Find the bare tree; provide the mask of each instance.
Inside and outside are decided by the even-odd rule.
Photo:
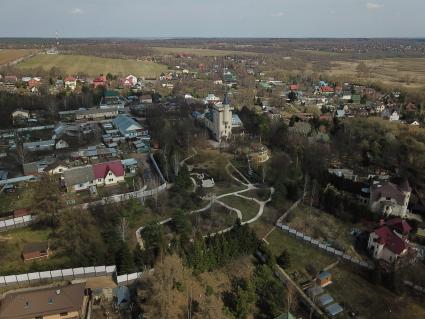
[[[122,217],[117,227],[117,230],[123,242],[127,241],[126,240],[127,234],[129,228],[129,224],[126,217]]]

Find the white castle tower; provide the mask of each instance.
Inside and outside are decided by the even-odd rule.
[[[212,132],[214,136],[219,142],[223,139],[227,139],[231,136],[232,128],[232,115],[233,107],[230,106],[229,100],[227,94],[226,94],[222,103],[218,103],[213,106],[212,111],[213,118],[212,119]]]

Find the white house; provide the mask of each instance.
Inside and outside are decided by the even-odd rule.
[[[77,191],[86,190],[93,186],[105,186],[114,185],[124,181],[125,173],[123,165],[120,160],[116,161],[101,163],[93,165],[90,165],[68,169],[63,172],[63,184],[68,191]]]
[[[368,244],[368,248],[374,259],[382,260],[388,263],[393,263],[407,254],[410,247],[409,242],[407,238],[411,228],[409,224],[399,218],[395,218],[388,221],[384,224],[370,233]]]
[[[208,96],[204,99],[204,103],[207,104],[214,104],[220,102],[220,98],[216,96],[213,94],[208,94]]]
[[[101,163],[93,165],[93,171],[95,179],[95,184],[98,186],[102,186],[113,185],[124,181],[125,172],[124,167],[121,161],[114,161],[112,162]]]
[[[67,88],[73,91],[76,89],[77,81],[75,77],[70,76],[65,78],[64,83],[65,88]]]
[[[47,166],[44,171],[51,175],[58,175],[63,173],[69,169],[69,167],[66,163],[62,162],[57,162]]]
[[[64,140],[61,139],[57,141],[55,147],[57,149],[65,149],[69,147],[69,144]]]
[[[87,190],[90,186],[93,186],[95,178],[91,164],[87,166],[79,167],[69,169],[63,172],[63,185],[67,190],[72,192],[75,191]]]
[[[135,86],[138,81],[136,76],[132,75],[128,75],[125,79],[126,80],[130,83],[131,83],[131,86]]]
[[[400,116],[399,115],[397,111],[393,111],[389,118],[389,121],[399,121]]]

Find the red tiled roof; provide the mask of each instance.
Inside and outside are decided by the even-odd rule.
[[[412,228],[411,227],[406,221],[401,219],[402,218],[394,218],[387,221],[386,220],[386,225],[387,225],[397,230],[399,230],[402,235],[406,235],[410,232]]]
[[[105,80],[107,80],[105,76],[100,76],[96,77],[93,81],[94,82],[101,82],[103,83],[107,81]]]
[[[334,92],[334,88],[330,86],[322,86],[321,89],[322,92]]]
[[[27,208],[22,208],[24,209],[16,209],[14,212],[14,218],[30,215],[31,215],[31,209]]]
[[[124,168],[121,162],[122,161],[114,161],[112,162],[108,162],[96,164],[93,165],[93,172],[96,179],[104,178],[106,177],[108,172],[111,171],[116,177],[124,176],[125,172],[124,173]]]
[[[388,249],[394,253],[398,255],[400,255],[407,247],[407,246],[404,240],[399,237],[392,232],[389,227],[386,226],[382,226],[374,231],[378,236],[378,240],[380,244],[382,244]]]
[[[67,82],[72,82],[76,81],[76,78],[71,76],[69,76],[65,78],[64,81]]]

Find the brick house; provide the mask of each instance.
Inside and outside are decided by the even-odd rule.
[[[48,241],[44,242],[36,243],[30,243],[25,245],[22,252],[22,257],[25,262],[35,260],[43,259],[47,259],[51,254],[51,252]]]

